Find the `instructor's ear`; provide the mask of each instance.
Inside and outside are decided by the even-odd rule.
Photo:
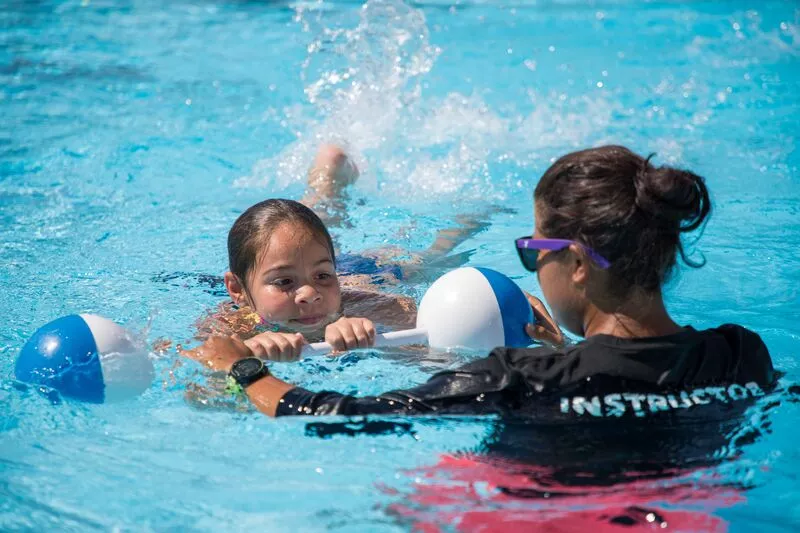
[[[236,275],[229,271],[224,274],[224,283],[229,294],[234,303],[239,305],[249,304],[244,286]]]
[[[569,247],[572,259],[572,280],[575,285],[584,285],[588,278],[588,259],[584,249],[580,246],[576,244],[571,244]]]

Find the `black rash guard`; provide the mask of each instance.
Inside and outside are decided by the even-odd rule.
[[[370,397],[355,397],[333,392],[312,392],[298,387],[284,394],[276,415],[457,414],[491,414],[531,416],[541,419],[554,420],[642,417],[701,406],[731,407],[762,395],[774,386],[777,378],[768,350],[758,335],[738,325],[724,325],[717,328],[700,331],[687,327],[677,334],[659,337],[628,339],[599,334],[561,350],[546,348],[497,348],[488,356],[455,370],[438,373],[423,385]]]

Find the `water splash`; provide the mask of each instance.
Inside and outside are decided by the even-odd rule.
[[[439,50],[430,44],[428,31],[422,12],[397,1],[374,0],[366,3],[357,13],[358,20],[354,28],[338,26],[346,23],[353,12],[331,13],[316,6],[297,6],[296,21],[314,38],[308,46],[308,56],[303,64],[301,77],[305,85],[305,96],[310,105],[289,110],[283,114],[299,138],[274,157],[260,161],[254,167],[250,176],[241,179],[236,183],[242,186],[287,185],[302,179],[316,147],[322,142],[336,142],[347,145],[363,172],[369,167],[359,151],[381,150],[404,121],[403,116],[416,106],[421,94],[421,78],[431,70]]]
[[[316,147],[323,142],[338,142],[349,148],[362,172],[359,188],[388,197],[420,200],[452,198],[493,201],[505,198],[504,180],[492,175],[492,164],[502,165],[508,175],[541,162],[543,152],[551,153],[553,146],[575,148],[609,124],[614,107],[604,95],[569,98],[565,95],[536,93],[533,89],[502,113],[488,105],[477,89],[471,96],[452,91],[441,98],[425,94],[428,77],[442,51],[432,43],[424,14],[398,0],[370,0],[358,10],[332,11],[314,4],[296,7],[296,20],[312,37],[302,71],[306,104],[284,109],[281,123],[296,133],[297,139],[275,155],[257,162],[249,175],[236,180],[239,187],[267,187],[278,190],[302,182]]]

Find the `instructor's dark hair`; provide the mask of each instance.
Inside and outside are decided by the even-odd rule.
[[[644,158],[621,146],[604,146],[568,154],[556,161],[545,173],[537,185],[534,193],[540,230],[545,237],[575,240],[592,248],[610,261],[611,290],[614,295],[625,296],[635,287],[650,293],[659,290],[672,271],[679,253],[686,264],[692,267],[702,266],[706,261],[696,262],[687,257],[680,235],[704,227],[711,210],[709,194],[703,178],[691,172],[663,166],[657,167],[649,163],[654,154]]]
[[[296,201],[284,199],[268,199],[250,207],[238,218],[229,231],[227,244],[230,270],[246,287],[248,277],[255,265],[258,256],[267,246],[274,231],[280,224],[288,222],[300,224],[326,245],[335,264],[335,256],[333,243],[330,234],[322,221],[311,209]]]

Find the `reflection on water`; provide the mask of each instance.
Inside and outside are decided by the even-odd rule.
[[[747,491],[756,486],[750,467],[737,462],[746,447],[760,440],[770,430],[769,412],[785,401],[796,401],[796,394],[791,388],[775,393],[751,408],[700,408],[678,414],[658,416],[650,419],[588,420],[577,423],[549,423],[527,419],[488,421],[489,430],[478,446],[470,450],[440,455],[434,463],[402,472],[406,485],[378,486],[392,501],[386,509],[395,519],[417,531],[498,531],[517,528],[553,531],[648,531],[654,528],[668,531],[727,532],[729,523],[714,512],[747,501]],[[417,429],[425,426],[470,421],[453,417],[440,419],[371,419],[340,422],[311,422],[306,425],[306,435],[320,438],[381,436],[392,435],[419,438]]]

